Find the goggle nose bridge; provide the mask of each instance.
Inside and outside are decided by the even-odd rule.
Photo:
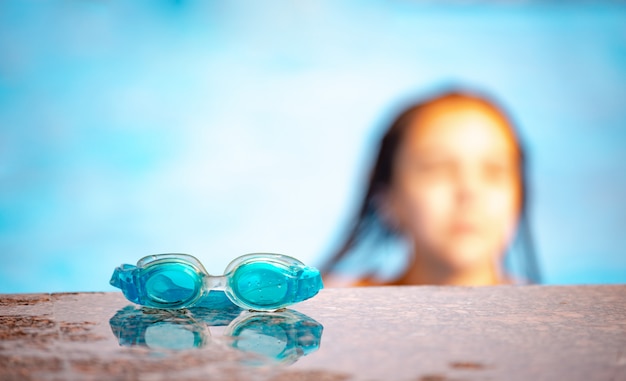
[[[227,288],[228,282],[228,277],[225,275],[216,276],[212,275],[207,275],[203,277],[203,284],[205,290],[219,290],[223,291]]]

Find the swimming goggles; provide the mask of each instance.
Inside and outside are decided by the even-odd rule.
[[[197,258],[187,254],[161,254],[147,256],[139,260],[136,266],[124,264],[116,268],[110,281],[111,285],[120,289],[128,300],[147,307],[167,309],[177,309],[203,305],[213,308],[209,295],[212,290],[224,291],[230,301],[241,308],[262,311],[273,311],[315,296],[323,286],[320,273],[317,269],[304,265],[301,261],[285,255],[266,253],[255,253],[244,255],[233,260],[227,267],[224,275],[218,276],[209,275]]]

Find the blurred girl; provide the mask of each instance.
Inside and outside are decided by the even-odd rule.
[[[480,95],[455,91],[444,93],[409,107],[398,116],[384,134],[364,197],[343,243],[322,269],[327,285],[429,284],[440,285],[491,285],[516,282],[539,282],[539,277],[527,223],[527,194],[524,151],[510,119],[495,103]],[[381,237],[381,241],[398,236],[408,243],[410,254],[407,265],[391,279],[381,278],[377,267],[362,263],[373,259],[376,250],[367,253],[356,266],[368,269],[365,273],[349,273],[343,265],[358,246],[373,237]],[[524,265],[522,279],[514,279],[504,270],[505,254],[517,237],[523,253]]]

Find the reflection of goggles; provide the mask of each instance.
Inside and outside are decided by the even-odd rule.
[[[144,346],[156,349],[165,349],[178,350],[202,347],[210,343],[211,334],[208,326],[219,326],[228,325],[224,333],[233,339],[227,341],[233,347],[241,351],[283,363],[293,363],[299,358],[317,350],[320,344],[323,326],[310,317],[292,310],[285,310],[271,313],[242,311],[236,307],[223,310],[212,310],[204,308],[194,308],[187,310],[161,310],[137,308],[133,306],[127,306],[116,313],[110,320],[111,329],[122,346]]]
[[[206,298],[212,290],[223,290],[233,303],[243,308],[262,311],[272,311],[310,298],[316,295],[323,286],[321,276],[317,269],[306,266],[297,259],[279,254],[259,254],[244,255],[232,261],[227,267],[223,276],[211,276],[194,256],[184,254],[163,254],[147,256],[139,260],[136,266],[125,264],[116,268],[110,282],[114,286],[120,288],[128,300],[149,307],[174,309],[185,308],[206,303]]]
[[[283,363],[293,363],[299,358],[318,350],[320,344],[323,328],[321,324],[307,316],[293,310],[286,310],[272,313],[264,312],[244,312],[226,328],[226,334],[234,338],[231,345],[235,348],[244,352],[262,355],[265,358],[273,359]]]

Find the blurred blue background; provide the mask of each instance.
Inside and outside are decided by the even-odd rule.
[[[231,259],[243,253],[261,251],[284,252],[318,265],[339,240],[357,197],[380,130],[404,100],[454,82],[488,91],[506,106],[517,121],[530,152],[532,191],[531,218],[546,284],[626,283],[626,5],[612,2],[513,2],[508,4],[404,1],[156,1],[2,1],[0,5],[0,292],[79,291],[114,290],[107,282],[114,267],[152,253],[184,252],[196,255],[211,272],[220,273]]]

